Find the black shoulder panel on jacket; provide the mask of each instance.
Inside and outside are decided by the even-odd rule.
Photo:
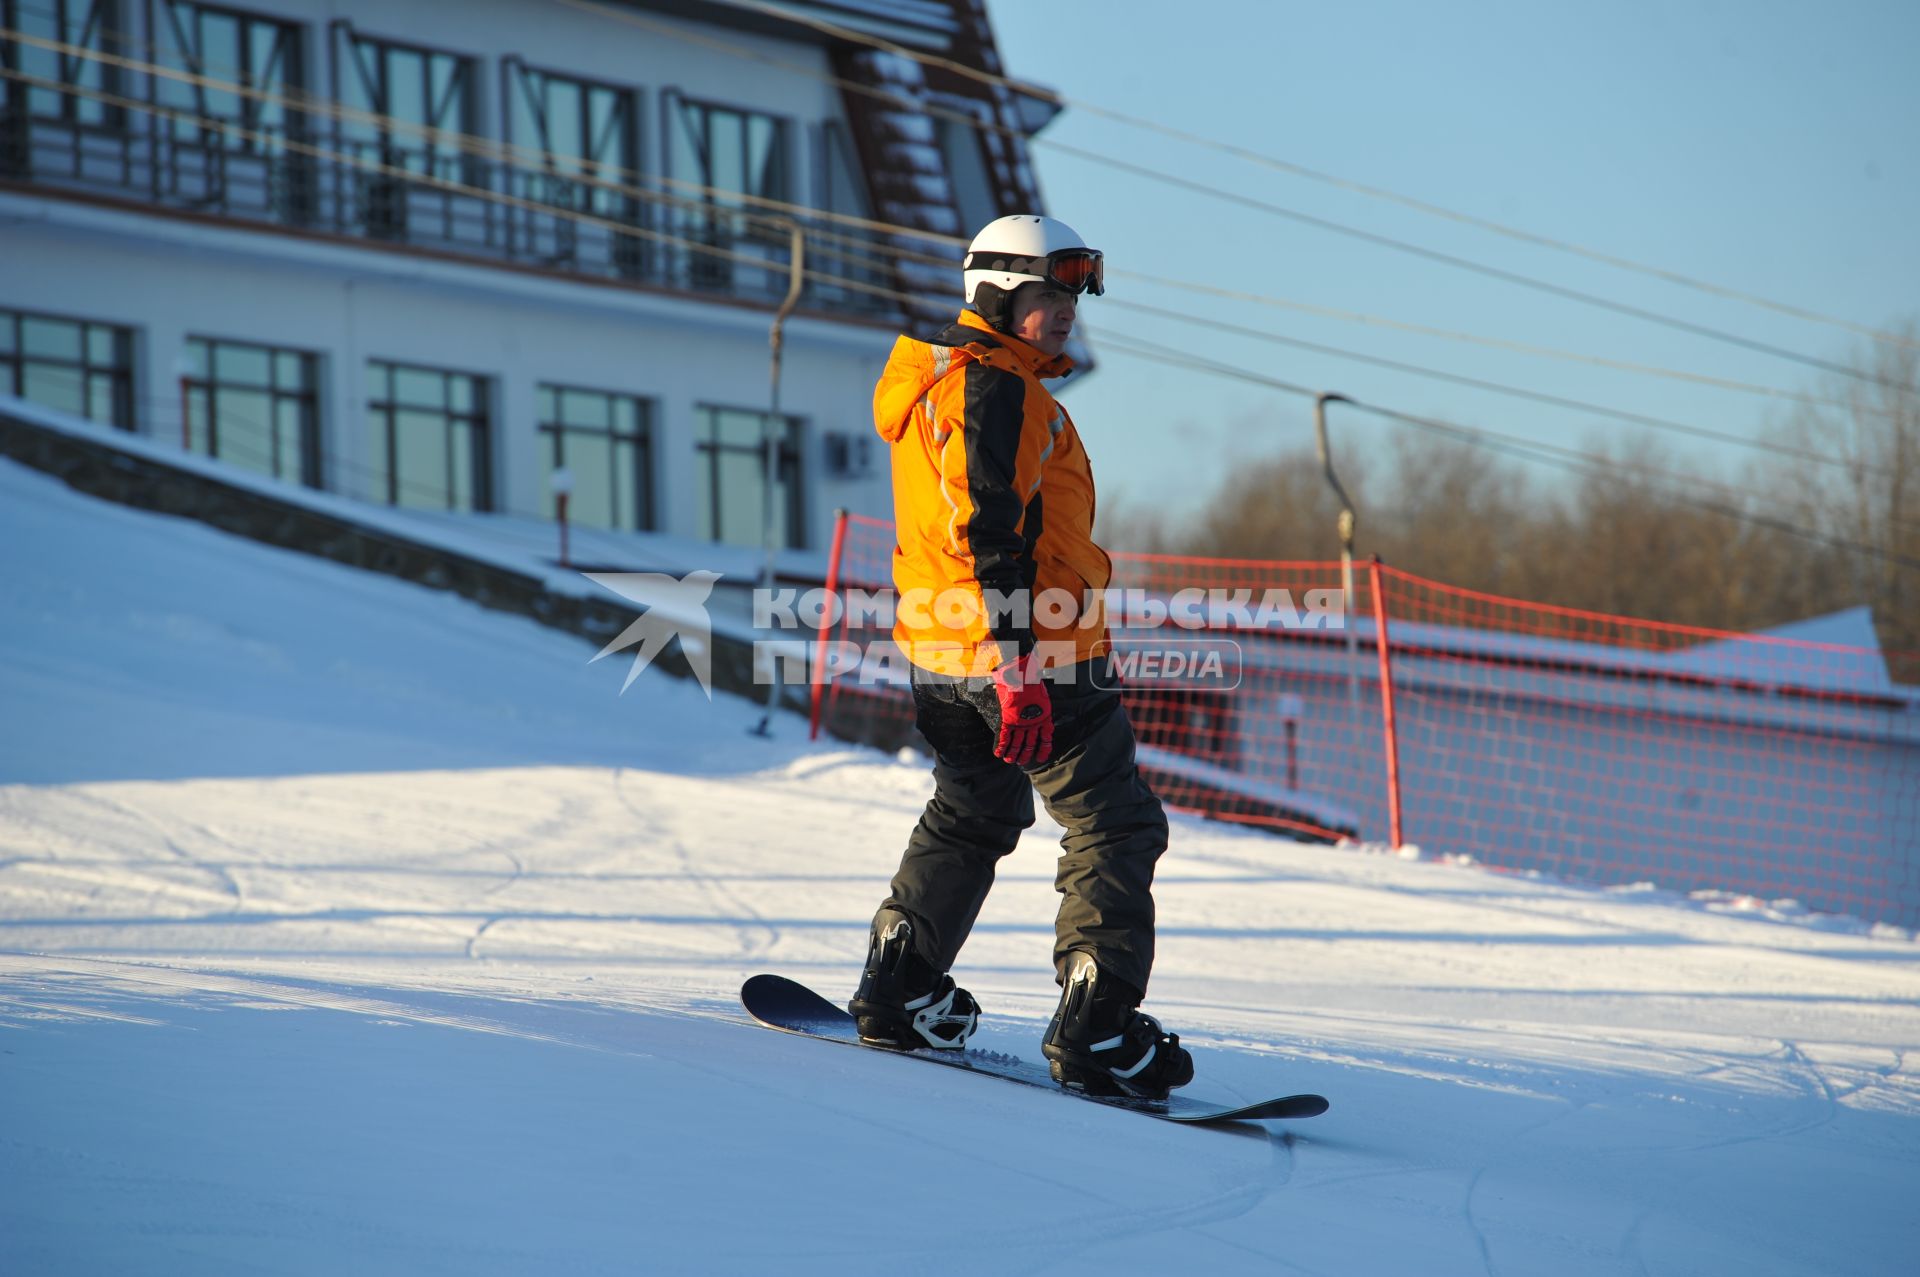
[[[930,344],[943,346],[958,347],[976,344],[999,349],[1003,344],[994,333],[957,322],[949,325],[931,339]]]

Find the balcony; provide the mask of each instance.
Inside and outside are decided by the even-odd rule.
[[[0,107],[0,183],[58,193],[104,196],[202,217],[426,250],[575,277],[618,281],[695,296],[777,304],[789,288],[790,225],[797,220],[805,236],[808,279],[801,303],[813,310],[866,320],[895,320],[903,310],[885,236],[821,217],[795,218],[757,211],[738,195],[692,190],[625,170],[608,177],[563,172],[552,160],[501,159],[485,141],[464,149],[428,134],[416,144],[361,140],[300,127],[262,128],[219,119],[156,114],[148,128],[137,119],[123,127],[27,112],[19,96]]]

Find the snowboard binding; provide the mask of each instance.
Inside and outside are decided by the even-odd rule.
[[[977,1028],[979,1009],[971,994],[957,986],[950,975],[937,971],[913,950],[913,923],[903,911],[884,906],[874,919],[868,956],[859,987],[848,1005],[863,1043],[905,1049],[961,1050]]]
[[[1165,1100],[1172,1089],[1190,1083],[1194,1074],[1191,1054],[1180,1046],[1178,1036],[1165,1032],[1155,1018],[1137,1010],[1142,995],[1119,978],[1102,974],[1090,953],[1076,952],[1070,956],[1062,996],[1042,1046],[1052,1078],[1063,1087],[1095,1096]]]

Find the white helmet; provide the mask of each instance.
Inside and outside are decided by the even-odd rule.
[[[1086,292],[1096,296],[1104,293],[1102,253],[1087,246],[1075,230],[1058,220],[1040,215],[1022,214],[999,218],[985,226],[974,238],[962,263],[965,301],[997,328],[1004,322],[1007,298],[1024,282],[1050,282],[1076,295]]]

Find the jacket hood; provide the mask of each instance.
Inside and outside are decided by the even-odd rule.
[[[1073,361],[1065,355],[1049,356],[1023,341],[992,330],[980,317],[968,311],[929,342],[903,335],[898,337],[875,390],[873,405],[876,430],[890,445],[905,436],[913,411],[932,386],[950,372],[971,362],[982,362],[1016,371],[1024,369],[1039,377],[1060,377],[1073,370]]]

